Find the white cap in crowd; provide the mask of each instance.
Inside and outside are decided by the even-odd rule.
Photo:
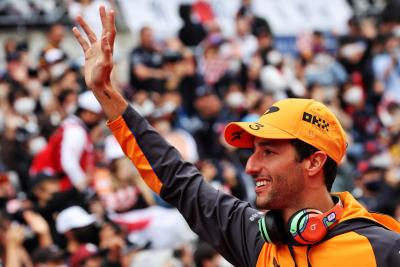
[[[57,232],[63,234],[70,230],[87,226],[95,222],[97,218],[93,215],[86,212],[82,207],[78,206],[72,206],[68,208],[67,208],[60,212],[56,219],[56,228]]]
[[[85,92],[79,95],[78,98],[78,107],[79,107],[86,110],[99,114],[102,112],[102,108],[100,104],[94,95],[91,91],[85,91]]]

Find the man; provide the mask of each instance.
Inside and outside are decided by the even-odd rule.
[[[144,27],[140,31],[140,44],[131,52],[130,59],[130,84],[133,90],[151,90],[159,92],[163,92],[164,80],[166,76],[165,72],[162,70],[163,58],[159,48],[155,45],[152,28]]]
[[[59,51],[62,55],[63,58],[67,58],[67,54],[62,49],[61,45],[65,37],[65,26],[61,24],[55,24],[50,27],[50,28],[47,34],[47,42],[45,46],[42,50],[40,54],[39,62],[41,66],[45,67],[48,63],[48,61],[45,56],[51,56],[51,53],[54,53],[54,51]],[[51,52],[50,54],[46,53]]]
[[[194,253],[193,257],[196,264],[195,265],[199,267],[217,267],[219,266],[220,256],[216,250],[208,244],[203,242],[201,242],[197,247]]]
[[[98,228],[96,224],[97,222],[97,217],[93,214],[89,214],[86,210],[79,206],[70,206],[59,213],[56,217],[56,229],[58,233],[66,238],[66,249],[68,253],[72,254],[76,252],[81,245],[88,243],[92,243],[97,245],[99,243]]]
[[[110,75],[112,68],[112,49],[115,37],[114,11],[107,13],[104,8],[100,8],[100,14],[103,24],[103,32],[100,42],[81,17],[77,19],[89,38],[87,42],[75,27],[73,31],[85,53],[85,80],[100,102],[109,120],[109,126],[126,154],[133,162],[150,188],[171,204],[177,207],[195,232],[235,266],[388,266],[400,266],[400,225],[390,217],[369,213],[348,193],[330,194],[329,190],[335,176],[336,166],[342,159],[346,150],[345,134],[337,119],[324,105],[313,100],[299,99],[284,100],[276,103],[255,123],[234,123],[227,126],[225,136],[228,143],[241,147],[252,147],[254,151],[247,162],[246,171],[254,177],[256,184],[257,204],[261,210],[270,210],[265,215],[254,209],[248,204],[214,189],[202,179],[201,175],[193,165],[182,161],[177,151],[169,145],[149,126],[148,122],[135,112],[111,84]]]
[[[50,245],[52,246],[44,247],[40,247],[34,250],[34,251],[32,255],[32,259],[35,267],[66,267],[67,265],[65,261],[65,252],[61,250],[58,246],[54,245]]]
[[[77,110],[63,121],[60,126],[50,138],[47,146],[35,156],[30,171],[31,175],[35,175],[41,171],[48,171],[62,178],[61,183],[61,187],[64,192],[72,186],[81,191],[85,190],[89,182],[88,178],[93,170],[94,166],[94,157],[93,144],[90,135],[90,130],[96,126],[102,119],[102,112],[100,106],[92,92],[87,91],[78,96],[77,106]]]

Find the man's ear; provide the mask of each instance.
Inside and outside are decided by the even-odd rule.
[[[314,176],[320,172],[321,171],[323,171],[323,167],[328,157],[326,153],[322,151],[318,151],[314,153],[307,158],[306,171],[309,175],[310,176]]]

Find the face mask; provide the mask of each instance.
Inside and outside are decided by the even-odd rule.
[[[70,105],[66,107],[65,108],[66,113],[69,114],[73,114],[77,109],[77,105],[73,104],[71,105]]]
[[[34,138],[29,141],[29,146],[28,144],[30,154],[33,156],[35,155],[42,150],[43,150],[47,143],[45,138],[43,137],[37,137],[35,138]]]
[[[23,97],[18,99],[14,102],[14,103],[13,107],[15,111],[21,115],[28,115],[32,113],[34,109],[36,104],[34,100],[32,98],[28,97]]]
[[[232,108],[239,108],[244,106],[245,104],[245,99],[242,93],[240,92],[231,92],[233,93],[229,93],[226,99],[227,104]]]
[[[363,99],[363,89],[358,86],[352,86],[352,87],[345,91],[343,98],[346,103],[352,105],[356,105],[361,103]]]
[[[267,58],[268,62],[272,65],[276,66],[280,64],[281,63],[282,63],[283,58],[281,54],[279,52],[275,51],[272,51],[268,53]]]
[[[53,65],[50,69],[50,74],[52,79],[56,79],[60,77],[64,73],[67,68],[67,66],[63,63],[59,63],[55,65]]]
[[[134,106],[135,110],[137,110],[141,115],[145,117],[151,114],[155,110],[155,106],[153,102],[152,101],[147,99],[140,105],[139,105],[136,103],[131,104]]]

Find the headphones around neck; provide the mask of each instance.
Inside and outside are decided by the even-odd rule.
[[[293,214],[289,220],[287,226],[287,231],[280,211],[274,210],[268,211],[259,221],[259,229],[262,237],[267,243],[282,244],[305,245],[309,245],[317,243],[325,236],[328,231],[328,229],[337,223],[341,217],[343,212],[343,206],[339,196],[331,196],[335,204],[333,208],[324,213],[315,209],[302,209]]]

